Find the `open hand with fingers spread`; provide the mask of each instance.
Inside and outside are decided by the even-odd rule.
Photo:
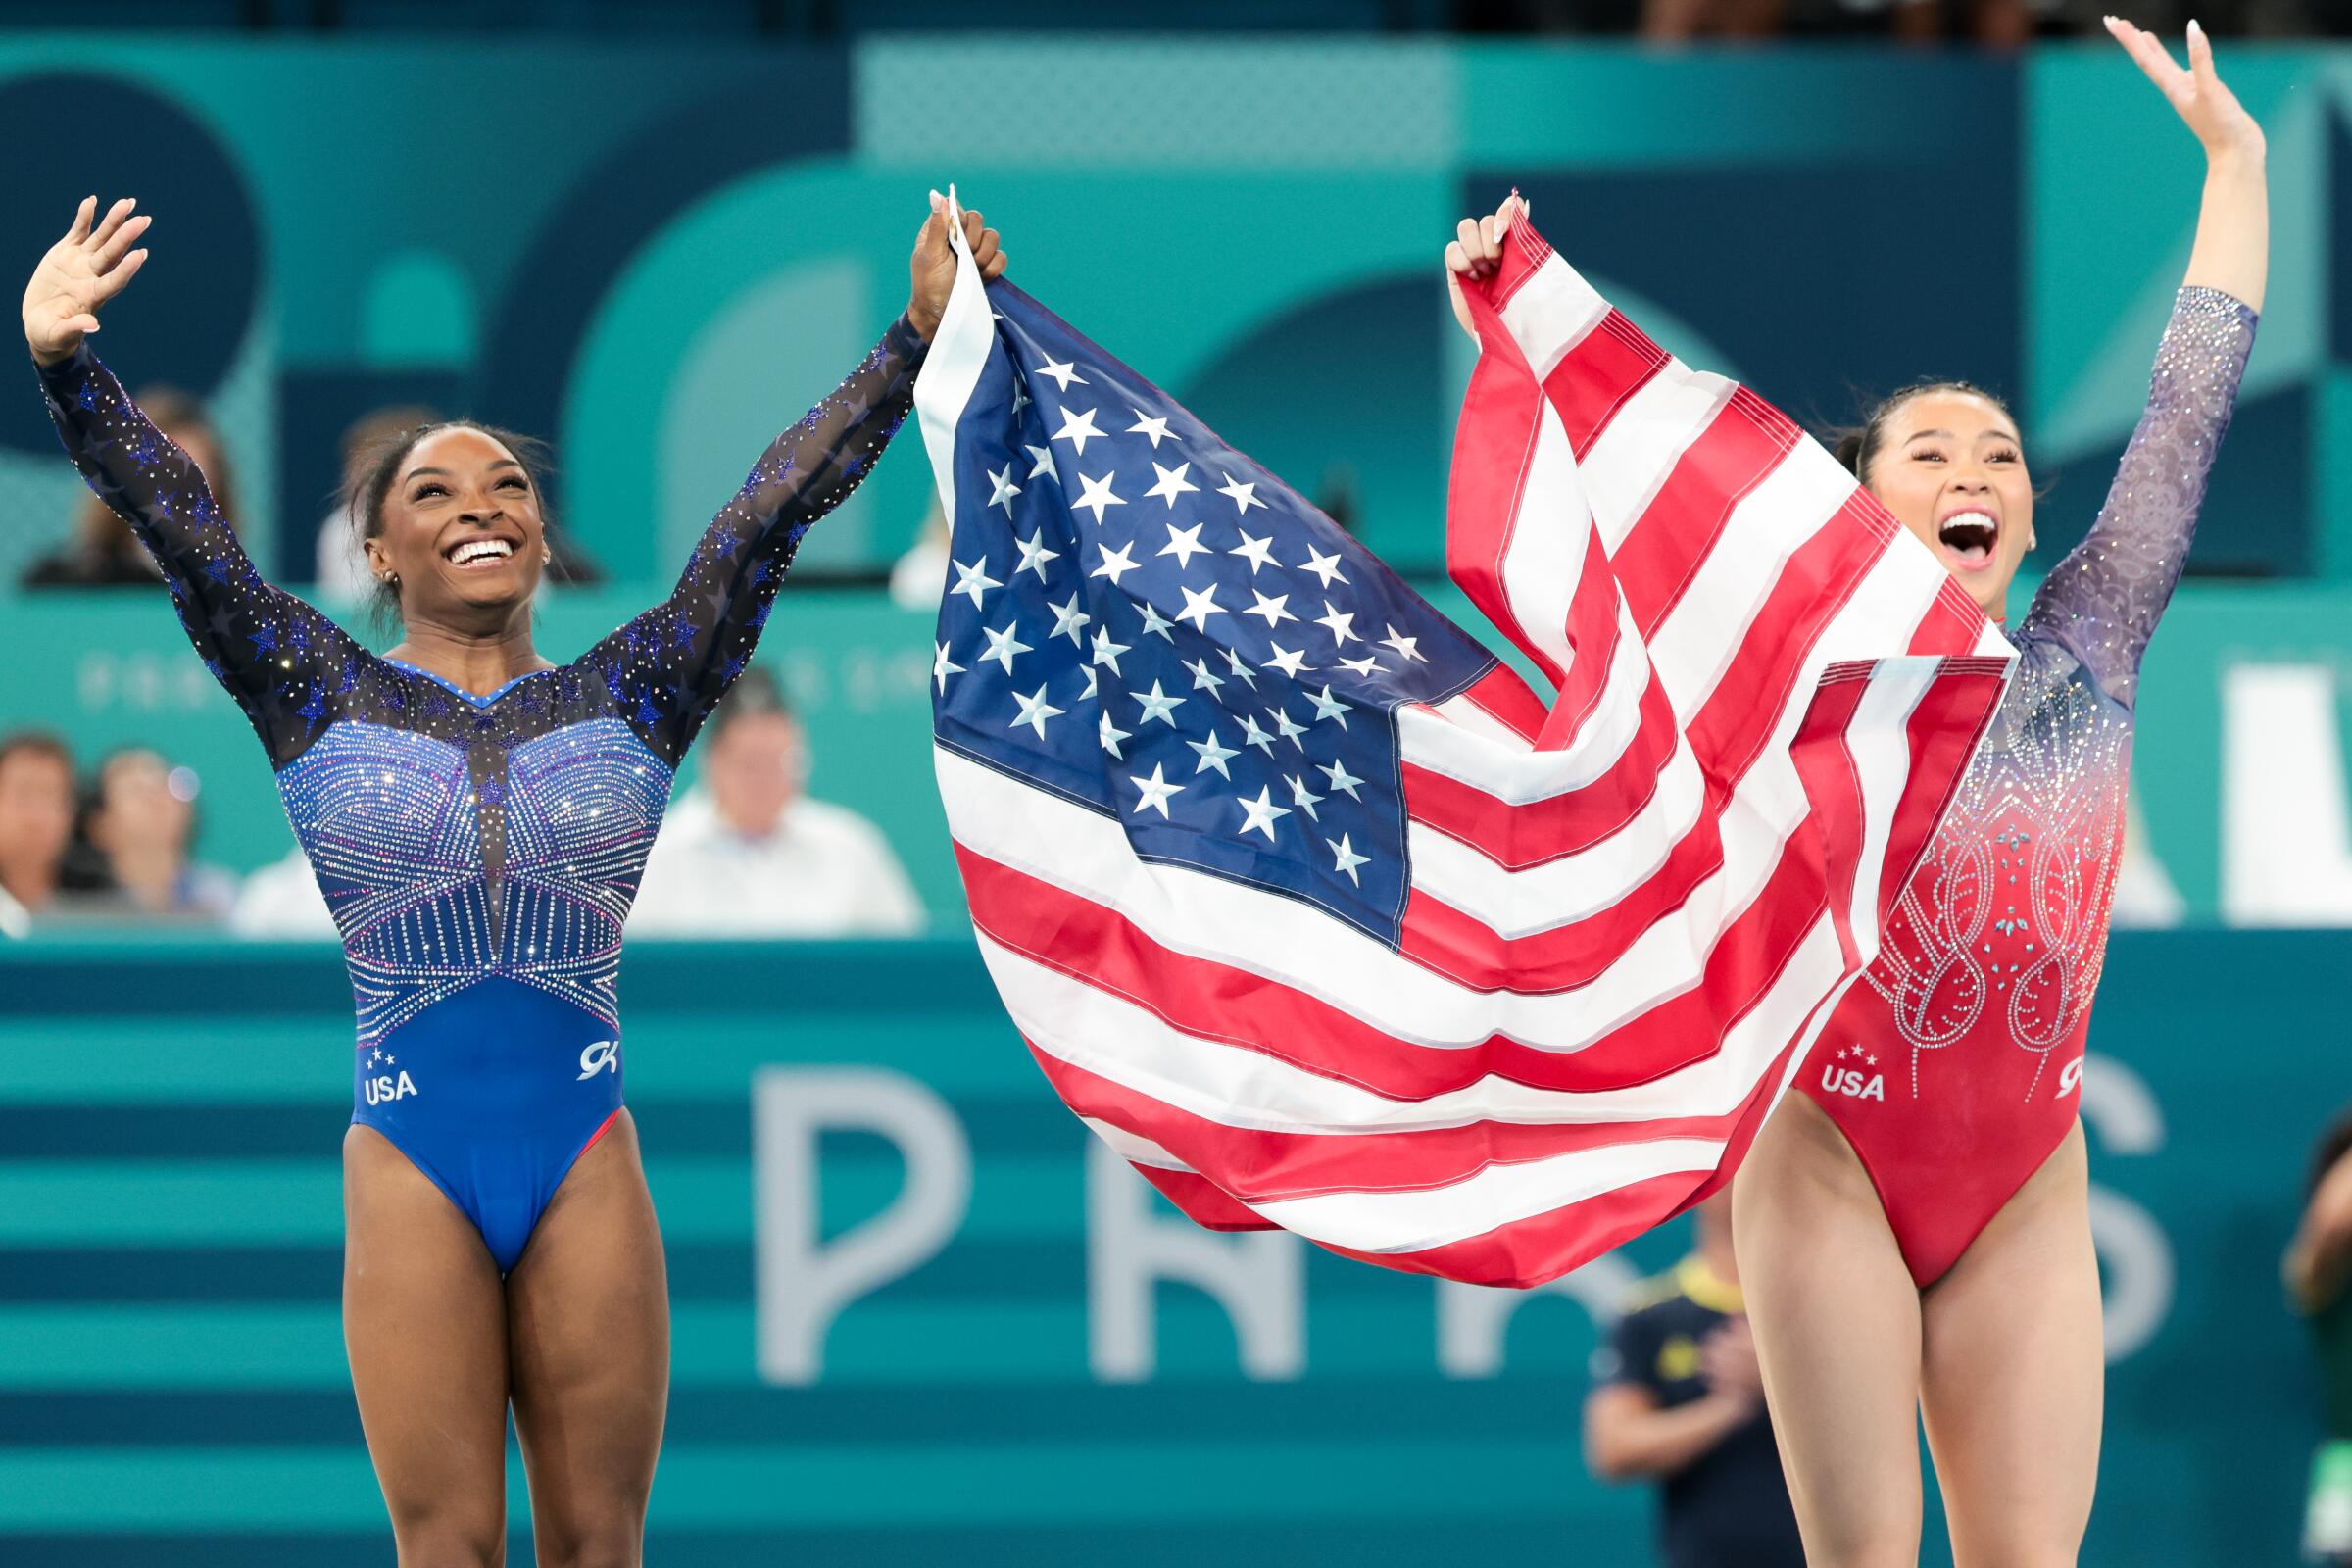
[[[2203,145],[2211,162],[2235,157],[2259,161],[2265,156],[2266,142],[2258,123],[2217,74],[2211,43],[2198,23],[2191,21],[2186,29],[2187,69],[2177,66],[2163,43],[2151,33],[2119,17],[2105,17],[2106,28],[2134,60]]]
[[[23,308],[25,335],[35,361],[47,366],[70,357],[87,334],[100,330],[96,311],[123,288],[138,271],[149,252],[130,247],[149,227],[151,217],[137,213],[134,199],[118,200],[96,224],[97,198],[91,195],[80,204],[71,229],[44,255],[28,283]]]
[[[912,290],[906,313],[910,324],[928,341],[936,333],[956,277],[956,260],[948,227],[950,220],[947,198],[935,191],[930,194],[931,215],[919,230],[910,263]],[[998,232],[987,227],[979,211],[966,209],[961,216],[964,237],[984,281],[992,281],[1003,274],[1006,262]]]

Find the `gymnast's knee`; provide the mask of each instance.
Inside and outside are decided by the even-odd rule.
[[[548,1532],[542,1531],[539,1561],[542,1568],[643,1568],[643,1530],[642,1515],[570,1522],[556,1541],[546,1540]]]
[[[397,1568],[505,1568],[507,1556],[504,1535],[494,1530],[436,1524],[397,1532]]]

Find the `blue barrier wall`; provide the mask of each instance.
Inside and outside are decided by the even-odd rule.
[[[1584,1477],[1576,1439],[1584,1361],[1610,1292],[1680,1239],[1647,1237],[1572,1296],[1451,1295],[1284,1239],[1241,1243],[1189,1230],[1056,1104],[1004,1019],[969,944],[639,948],[624,965],[629,1090],[667,1239],[676,1310],[676,1383],[649,1559],[669,1568],[776,1559],[834,1563],[1455,1562],[1479,1552],[1623,1564],[1643,1559],[1647,1499]],[[330,950],[64,942],[0,950],[0,1562],[238,1568],[375,1560],[388,1548],[349,1393],[336,1314],[349,990]],[[2346,1093],[2338,992],[2352,934],[2173,933],[2117,938],[2093,1033],[2085,1099],[2117,1359],[2112,1368],[2102,1494],[2083,1562],[2238,1565],[2288,1560],[2304,1465],[2315,1435],[2313,1383],[2276,1281],[2307,1147]],[[902,1241],[905,1273],[826,1300],[828,1247],[910,1200],[909,1161],[937,1200]]]

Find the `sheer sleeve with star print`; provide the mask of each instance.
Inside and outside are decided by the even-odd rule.
[[[213,675],[240,705],[278,766],[292,760],[316,734],[338,669],[349,670],[359,648],[327,618],[299,599],[264,581],[220,512],[200,466],[159,430],[84,344],[63,362],[37,368],[49,410],[67,451],[92,490],[128,523],[161,571],[188,636]]]
[[[2226,291],[2190,285],[2180,291],[2156,358],[2148,404],[2131,439],[2101,513],[2085,539],[2050,571],[2020,630],[2022,640],[2038,630],[2062,645],[2090,671],[2103,691],[2128,708],[2134,703],[2140,661],[2181,573],[2218,446],[2229,423],[2259,320],[2255,312]]]
[[[926,342],[902,316],[841,385],[772,442],[695,547],[672,594],[599,643],[581,661],[601,673],[630,724],[658,755],[674,767],[717,701],[747,665],[787,569],[806,531],[855,490],[907,416]]]

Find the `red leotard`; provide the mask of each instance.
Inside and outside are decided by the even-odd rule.
[[[2052,572],[2010,636],[2021,656],[2014,679],[1936,835],[1886,923],[1879,957],[1835,1010],[1798,1076],[1798,1086],[1830,1114],[1868,1169],[1911,1273],[1922,1288],[1939,1278],[2058,1145],[2076,1118],[2089,1006],[2099,978],[2124,820],[2136,683],[2142,652],[2180,573],[2213,455],[2228,420],[2254,333],[2256,315],[2225,292],[2194,287],[2181,290],[2158,355],[2150,398],[2094,529]]]

